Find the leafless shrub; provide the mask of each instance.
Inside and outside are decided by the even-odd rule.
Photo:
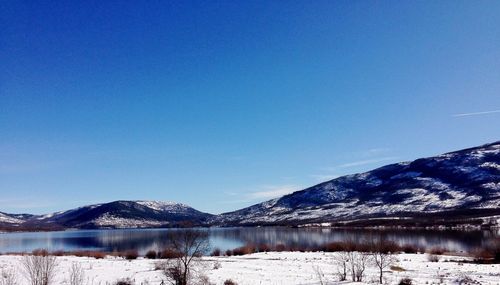
[[[497,238],[490,241],[482,247],[474,250],[472,253],[474,257],[474,262],[484,264],[489,263],[500,263],[500,238]]]
[[[161,271],[162,269],[164,275],[167,277],[171,284],[180,285],[187,285],[187,275],[185,278],[183,272],[183,267],[182,263],[179,259],[175,258],[172,258],[162,262],[161,265]]]
[[[169,236],[170,247],[171,251],[180,254],[164,261],[162,265],[162,269],[164,274],[172,284],[179,285],[187,285],[193,278],[195,273],[201,273],[199,271],[202,267],[199,261],[201,256],[208,251],[208,235],[206,232],[197,230],[184,230],[180,231],[172,232]]]
[[[150,250],[145,254],[145,258],[150,259],[156,259],[158,256],[157,252],[154,250]]]
[[[495,257],[493,253],[485,248],[478,248],[472,252],[472,254],[474,257],[474,261],[479,263],[483,263],[493,259]]]
[[[220,256],[221,254],[221,250],[218,248],[216,248],[212,251],[211,256]]]
[[[57,263],[56,257],[49,255],[48,251],[44,250],[36,250],[30,255],[26,255],[21,259],[21,264],[23,271],[25,277],[31,285],[48,285],[52,284],[54,277],[56,273]]]
[[[139,255],[137,250],[129,250],[124,253],[124,258],[128,260],[133,260],[137,259]]]
[[[155,262],[154,265],[154,270],[156,271],[160,270],[163,270],[165,266],[164,261],[157,261],[159,262]]]
[[[272,249],[271,248],[268,244],[263,243],[265,244],[262,244],[258,245],[257,249],[259,253],[260,252],[268,252]]]
[[[336,252],[334,256],[334,264],[336,267],[336,271],[338,278],[339,276],[339,281],[343,281],[347,280],[348,264],[350,257],[348,253],[346,252]]]
[[[83,285],[84,283],[85,278],[85,274],[83,269],[79,263],[72,263],[72,264],[69,271],[70,274],[69,279],[69,285]]]
[[[364,275],[364,271],[365,271],[368,259],[368,254],[354,251],[350,251],[350,248],[349,251],[346,251],[346,264],[348,265],[351,278],[352,281],[355,282],[358,280],[362,280]]]
[[[161,253],[159,253],[161,259],[167,259],[178,258],[182,256],[182,253],[179,252],[174,249],[170,248],[166,248],[168,249],[164,249]]]
[[[294,245],[287,247],[288,252],[289,251],[296,252],[305,252],[315,250],[312,248],[307,246],[295,244],[296,245]]]
[[[318,281],[320,285],[324,285],[325,283],[324,278],[324,274],[320,267],[316,265],[313,265],[313,269],[317,277]]]
[[[106,256],[107,255],[103,252],[91,252],[88,257],[92,257],[96,259],[104,259]]]
[[[364,278],[366,270],[370,263],[372,258],[370,253],[366,252],[352,251],[356,248],[354,243],[349,241],[341,244],[344,251],[336,252],[333,257],[334,264],[339,281],[343,281],[347,280],[348,273],[350,273],[353,282],[362,282]]]
[[[494,261],[498,263],[500,263],[500,238],[498,237],[491,242],[491,245],[488,245],[487,248],[489,248],[493,254],[494,256]]]
[[[384,253],[389,253],[393,254],[401,251],[401,247],[395,242],[393,241],[387,240],[384,238],[380,238],[377,242],[370,244],[370,251],[376,251]]]
[[[372,259],[375,265],[379,272],[379,283],[383,285],[383,270],[391,266],[396,260],[391,250],[395,248],[393,244],[382,238],[372,244]]]
[[[473,279],[469,276],[463,273],[462,273],[456,281],[459,285],[468,285],[477,284],[481,284],[481,283]]]
[[[52,255],[57,256],[65,256],[66,254],[67,253],[61,250],[56,250],[58,251],[54,251],[53,250]]]
[[[216,285],[212,283],[211,284],[209,277],[203,274],[202,274],[200,275],[199,275],[196,281],[196,282],[193,283],[196,285]]]
[[[17,279],[17,277],[14,271],[1,269],[3,270],[0,273],[0,285],[16,285],[18,284]]]
[[[434,254],[430,254],[429,256],[428,254],[428,261],[433,262],[437,262],[441,259],[440,258],[439,256]]]
[[[435,247],[430,250],[430,254],[435,255],[441,255],[445,253],[446,251],[446,249],[439,247]]]
[[[50,255],[48,250],[44,249],[37,249],[33,250],[31,255],[36,256],[48,256]]]
[[[436,272],[436,279],[438,280],[438,284],[440,284],[444,283],[444,275],[440,273],[440,269],[438,268]]]
[[[106,255],[104,252],[96,251],[76,251],[69,253],[71,254],[78,257],[89,257],[97,259],[102,259],[106,257]]]
[[[226,285],[238,285],[236,282],[231,279],[226,279],[228,280],[225,280],[223,284]]]
[[[402,279],[401,279],[399,283],[399,285],[412,285],[413,283],[412,284],[412,279],[411,279],[407,277]]]
[[[114,285],[132,285],[135,283],[129,278],[123,278],[125,279],[121,279],[115,282]]]
[[[321,247],[321,250],[327,252],[337,252],[344,251],[346,250],[346,246],[345,243],[341,242],[330,242],[332,243],[328,243]]]
[[[407,244],[403,246],[402,245],[401,250],[405,253],[418,253],[419,251],[419,249],[415,246]]]
[[[225,255],[228,256],[232,256],[233,255],[233,251],[231,250],[226,250]]]
[[[213,264],[213,269],[216,270],[221,268],[222,267],[219,261],[216,260]]]
[[[251,254],[256,252],[256,247],[252,245],[245,245],[245,246],[234,249],[233,250],[233,255],[238,256],[244,255]]]
[[[369,262],[371,257],[368,253],[362,252],[354,252],[349,255],[351,256],[352,270],[351,275],[354,281],[358,282],[362,282],[364,277],[364,273]]]
[[[286,250],[286,246],[283,244],[277,244],[275,247],[275,251],[280,252],[282,252]]]

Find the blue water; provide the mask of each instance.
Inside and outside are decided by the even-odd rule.
[[[218,228],[200,229],[208,232],[211,248],[218,248],[222,250],[231,249],[250,243],[255,244],[267,244],[272,246],[278,244],[301,246],[316,246],[329,242],[347,240],[369,240],[375,237],[383,236],[400,244],[410,244],[420,247],[430,248],[435,247],[442,247],[457,251],[466,251],[482,247],[493,239],[499,237],[498,232],[484,231],[443,231],[421,230],[356,230],[287,228],[281,227],[262,227],[258,228]],[[168,244],[167,234],[176,229],[118,229],[116,230],[87,230],[48,232],[6,233],[0,234],[0,253],[15,252],[28,252],[42,247],[51,250],[62,250],[66,251],[81,250],[121,251],[131,249],[137,249],[141,254],[151,249],[160,250]]]

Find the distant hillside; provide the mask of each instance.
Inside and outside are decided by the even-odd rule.
[[[294,193],[233,212],[215,215],[200,212],[186,205],[168,202],[146,201],[121,201],[87,206],[62,212],[39,216],[33,215],[17,215],[0,213],[0,230],[48,230],[74,228],[129,228],[154,227],[211,226],[299,225],[315,223],[329,223],[333,225],[353,225],[358,226],[391,225],[421,226],[437,224],[484,223],[496,223],[500,218],[500,141],[490,144],[412,161],[388,165],[368,172],[340,177]]]
[[[211,214],[203,213],[183,204],[169,202],[147,201],[116,201],[110,203],[91,205],[70,210],[46,215],[36,216],[27,216],[23,218],[17,218],[12,215],[0,214],[0,226],[2,223],[4,228],[37,229],[95,228],[129,228],[162,227],[197,226],[205,224],[207,219],[213,216]]]
[[[290,225],[323,222],[341,222],[362,220],[364,225],[370,225],[366,221],[370,219],[392,217],[410,219],[443,219],[464,218],[500,214],[500,141],[490,144],[412,161],[388,165],[365,173],[343,176],[291,194],[246,208],[214,217],[214,223],[225,225]],[[443,211],[443,216],[436,214]]]

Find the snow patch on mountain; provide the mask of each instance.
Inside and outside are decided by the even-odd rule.
[[[492,182],[488,183],[482,184],[483,187],[489,189],[499,191],[500,189],[500,182]]]
[[[13,224],[23,223],[25,221],[22,219],[16,218],[6,214],[2,213],[0,213],[0,223],[4,223]]]
[[[149,208],[154,210],[163,212],[164,211],[168,211],[173,213],[177,213],[184,212],[189,209],[192,208],[187,205],[179,203],[163,201],[134,201],[138,204]]]
[[[482,164],[481,163],[480,167],[485,168],[492,168],[498,170],[500,170],[500,165],[496,163],[492,162],[486,162]]]
[[[291,194],[237,211],[223,214],[215,218],[223,223],[248,224],[303,222],[329,222],[345,219],[356,219],[360,217],[394,215],[401,213],[437,212],[464,209],[494,209],[500,207],[500,142],[408,162],[392,164],[368,172],[343,176]]]
[[[163,224],[158,221],[153,220],[141,219],[127,218],[117,217],[111,214],[107,213],[94,220],[90,222],[97,226],[102,227],[125,228],[139,228],[159,226]]]

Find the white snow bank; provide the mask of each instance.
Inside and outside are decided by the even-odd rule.
[[[365,283],[338,282],[335,274],[336,270],[333,260],[335,253],[316,253],[282,252],[280,253],[258,253],[244,256],[232,257],[207,257],[203,259],[207,269],[205,273],[213,284],[222,284],[227,279],[232,279],[240,285],[267,284],[320,284],[314,267],[321,269],[328,284],[375,284],[377,279],[377,271],[372,265],[367,269]],[[500,265],[483,265],[453,262],[445,262],[445,260],[456,260],[463,259],[463,257],[442,256],[439,262],[428,262],[426,254],[399,254],[397,265],[401,267],[406,271],[396,271],[388,269],[385,273],[387,284],[398,284],[399,280],[406,277],[412,278],[415,284],[430,284],[437,283],[441,277],[445,284],[456,284],[457,278],[466,275],[482,284],[499,284],[500,276]],[[115,258],[108,258],[100,260],[82,257],[58,257],[59,266],[57,272],[57,281],[53,284],[67,284],[71,264],[75,262],[80,264],[85,271],[86,284],[113,284],[117,279],[128,278],[134,280],[136,284],[160,284],[164,277],[160,271],[155,271],[155,260],[140,259],[131,261]],[[18,256],[0,256],[0,269],[13,270],[17,273],[20,285],[27,285],[26,280],[21,276],[19,262],[22,257]],[[213,269],[215,261],[220,264],[220,269]]]

